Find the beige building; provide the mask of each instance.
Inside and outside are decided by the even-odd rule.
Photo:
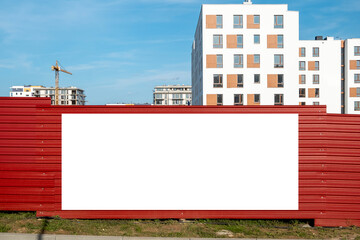
[[[153,95],[153,105],[191,105],[192,103],[192,90],[191,86],[187,85],[166,85],[162,86],[157,86],[154,88]]]

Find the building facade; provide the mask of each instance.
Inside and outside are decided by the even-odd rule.
[[[295,11],[289,11],[287,4],[254,4],[250,1],[246,1],[242,4],[203,4],[201,10],[192,47],[192,81],[193,105],[327,105],[328,112],[335,113],[356,113],[355,109],[358,105],[357,97],[360,96],[360,89],[356,88],[355,80],[348,82],[351,78],[358,79],[357,70],[357,61],[360,57],[355,54],[360,44],[360,39],[341,41],[330,37],[324,38],[317,36],[315,40],[299,41],[299,13]],[[347,76],[349,71],[351,76]]]
[[[35,89],[39,88],[43,88],[45,86],[38,86],[26,85],[24,86],[12,86],[10,89],[10,97],[34,97],[35,95]]]
[[[165,85],[163,86],[157,86],[154,88],[153,95],[153,105],[191,105],[192,103],[192,87],[187,85],[188,86],[182,85]]]
[[[344,49],[344,65],[345,63],[343,77],[345,77],[344,87],[345,91],[344,102],[345,100],[345,113],[354,114],[360,114],[360,39],[348,39],[344,41],[343,51]]]
[[[14,86],[10,88],[10,97],[47,97],[51,98],[51,104],[55,104],[55,87],[33,86],[29,85],[27,86]],[[85,105],[85,99],[86,97],[83,90],[76,87],[67,87],[63,88],[59,88],[59,105]]]

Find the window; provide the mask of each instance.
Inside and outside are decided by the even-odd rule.
[[[356,56],[360,56],[360,46],[355,46],[354,49],[354,55]]]
[[[306,102],[299,102],[299,105],[306,105]]]
[[[284,66],[284,56],[281,54],[275,54],[274,57],[274,68],[283,68]]]
[[[320,79],[318,78],[320,78],[319,75],[313,75],[313,84],[319,84]]]
[[[175,99],[182,99],[182,94],[172,94],[172,98]]]
[[[356,69],[360,69],[360,60],[357,60],[356,63]]]
[[[274,105],[284,105],[283,98],[283,94],[275,94],[274,97]]]
[[[354,82],[356,83],[360,83],[360,74],[355,74],[354,77]]]
[[[223,95],[221,94],[217,94],[217,105],[223,105]]]
[[[217,59],[216,57],[217,61],[217,68],[222,68],[223,66],[223,55],[217,55]]]
[[[260,24],[260,15],[254,15],[254,24]]]
[[[306,70],[305,63],[305,61],[300,61],[299,64],[299,70]]]
[[[254,103],[260,103],[260,94],[254,94]]]
[[[243,94],[234,94],[234,105],[243,105]]]
[[[303,47],[301,48],[300,49],[300,57],[305,57],[306,55],[306,49],[307,48]]]
[[[213,77],[213,87],[216,88],[222,88],[223,86],[223,75],[221,74],[214,74]]]
[[[182,105],[183,103],[183,101],[181,100],[172,100],[172,104],[175,105]]]
[[[260,84],[260,74],[254,74],[254,83],[256,84]]]
[[[221,35],[213,35],[213,48],[223,48],[223,36]]]
[[[356,88],[356,97],[360,97],[360,88]]]
[[[360,101],[355,101],[354,104],[354,111],[360,111]]]
[[[160,98],[161,99],[162,98],[162,94],[155,94],[155,98],[159,99]]]
[[[275,15],[274,18],[274,28],[283,28],[283,15]]]
[[[216,18],[216,28],[222,28],[223,26],[223,22],[222,15],[217,15]]]
[[[260,44],[260,35],[254,35],[254,44]]]
[[[259,54],[255,54],[254,57],[254,63],[256,64],[260,64],[260,55]]]
[[[301,98],[305,98],[306,96],[305,88],[300,88],[299,91],[299,97]]]
[[[242,88],[243,86],[243,74],[238,74],[237,77],[237,87]]]
[[[243,35],[237,35],[237,48],[243,48]]]
[[[277,35],[277,47],[279,48],[283,48],[284,46],[284,41],[283,43],[284,38],[283,35]]]
[[[319,61],[315,61],[315,70],[319,70]]]
[[[243,28],[243,16],[241,15],[234,15],[234,28]]]
[[[319,91],[320,93],[319,88],[315,88],[315,98],[319,98],[320,96],[318,95],[320,95]]]
[[[318,47],[314,47],[313,50],[313,57],[319,57],[319,48]]]
[[[243,55],[237,54],[235,54],[234,57],[234,68],[243,68]]]
[[[320,103],[318,102],[313,102],[313,105],[320,105]]]
[[[283,74],[279,74],[278,77],[278,88],[283,88],[284,86],[284,75]]]
[[[300,84],[306,84],[306,75],[300,75]]]

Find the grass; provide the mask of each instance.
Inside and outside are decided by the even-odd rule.
[[[225,220],[197,220],[182,222],[175,220],[88,220],[66,219],[55,218],[53,219],[38,219],[34,212],[0,212],[0,232],[29,233],[34,233],[82,235],[126,236],[159,237],[195,237],[206,238],[225,237],[248,238],[280,238],[330,239],[351,239],[360,240],[360,228],[356,227],[346,228],[339,228],[303,227],[303,226],[312,223],[306,220],[235,220],[223,219]]]

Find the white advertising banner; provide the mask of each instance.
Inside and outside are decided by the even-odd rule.
[[[62,210],[298,210],[298,114],[62,114]]]

